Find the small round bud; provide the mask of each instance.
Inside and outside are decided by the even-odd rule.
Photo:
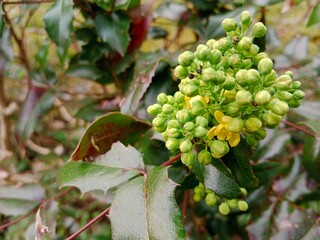
[[[278,99],[273,99],[270,101],[271,107],[270,111],[271,110],[274,113],[280,115],[284,115],[288,113],[289,109],[289,107],[287,103]]]
[[[246,189],[244,188],[240,188],[241,193],[242,191],[243,196],[247,196],[248,193]]]
[[[197,126],[195,129],[194,136],[200,138],[204,138],[207,134],[208,131],[205,127],[201,126]]]
[[[206,150],[202,150],[198,155],[198,159],[199,163],[203,164],[204,165],[210,164],[211,162],[212,157],[210,152]]]
[[[229,119],[228,130],[234,132],[238,132],[242,131],[242,130],[244,126],[244,120],[240,118],[231,118],[230,121]]]
[[[160,127],[164,125],[166,121],[166,119],[161,117],[158,117],[154,118],[152,122],[153,126],[158,127]]]
[[[220,158],[229,152],[229,147],[227,142],[226,141],[218,140],[214,140],[211,145],[210,148],[211,153],[214,158]]]
[[[256,56],[259,52],[259,48],[256,44],[252,44],[249,51],[250,52],[250,56],[252,57]]]
[[[226,77],[224,82],[222,86],[223,86],[224,89],[228,90],[232,90],[235,86],[236,83],[235,78],[231,77]]]
[[[168,98],[166,94],[164,93],[160,93],[157,97],[157,102],[162,105],[168,102]]]
[[[264,128],[260,128],[257,132],[254,133],[255,138],[259,140],[262,140],[266,137],[267,133],[265,129]]]
[[[189,74],[189,72],[187,68],[183,67],[180,65],[179,65],[175,68],[174,72],[175,76],[179,79],[181,79],[186,78]]]
[[[297,100],[300,100],[304,98],[305,94],[302,90],[295,90],[293,94],[293,98]]]
[[[264,58],[260,60],[257,67],[258,67],[258,72],[259,70],[260,74],[265,75],[270,73],[273,68],[273,63],[271,59],[269,58]]]
[[[290,85],[290,88],[295,89],[296,89],[300,88],[301,84],[301,82],[299,81],[295,81],[291,83],[293,84]]]
[[[222,38],[217,42],[219,42],[218,46],[218,50],[219,50],[224,53],[225,52],[231,48],[233,46],[231,38],[227,37],[223,38]]]
[[[179,91],[177,91],[174,95],[174,99],[176,103],[180,103],[179,104],[184,102],[184,98],[185,98],[184,94],[183,94]]]
[[[204,113],[205,108],[203,103],[199,100],[194,100],[196,101],[192,101],[191,104],[191,113],[194,115],[199,116],[197,115],[202,115],[203,111]]]
[[[258,84],[260,81],[260,75],[258,71],[254,69],[249,69],[247,72],[247,81],[248,85],[252,86]]]
[[[222,22],[221,24],[224,30],[227,32],[235,31],[236,30],[238,26],[236,21],[234,20],[236,19],[229,18],[225,18]]]
[[[220,62],[222,55],[222,54],[219,50],[215,49],[211,50],[211,51],[209,59],[209,62],[214,65],[218,64]]]
[[[161,105],[159,104],[152,104],[154,105],[150,105],[147,109],[148,114],[151,115],[156,115],[160,113],[161,113],[162,109]]]
[[[259,105],[263,105],[267,103],[271,100],[271,96],[269,92],[267,90],[264,90],[260,91],[256,94],[254,99],[257,104]]]
[[[264,79],[263,84],[264,87],[268,87],[272,86],[275,82],[278,76],[277,75],[275,71],[273,70],[272,69],[271,73],[267,74]]]
[[[243,50],[250,50],[250,48],[252,44],[252,39],[249,37],[243,37],[239,42],[237,45],[238,49]]]
[[[198,95],[198,86],[190,84],[187,85],[181,89],[182,92],[189,97],[192,97]]]
[[[214,79],[216,72],[213,68],[207,68],[202,70],[202,74],[201,79],[206,82],[207,81],[212,81]]]
[[[189,167],[193,165],[195,158],[195,156],[193,152],[191,151],[184,153],[181,154],[181,160],[183,164]]]
[[[268,58],[268,55],[264,52],[260,52],[262,53],[259,53],[255,56],[253,61],[255,65],[258,65],[259,61],[265,58]]]
[[[178,148],[180,144],[179,140],[175,138],[169,138],[166,142],[166,144],[165,144],[168,150],[173,151],[177,149],[178,149]]]
[[[180,125],[178,121],[173,119],[169,120],[167,124],[168,128],[180,128]]]
[[[276,79],[275,84],[276,88],[280,89],[281,90],[285,90],[289,89],[291,84],[292,84],[292,80],[290,76],[286,75],[282,75]]]
[[[242,69],[241,69],[236,73],[235,78],[236,81],[240,86],[245,87],[247,84],[247,74],[248,70]]]
[[[190,51],[186,51],[181,54],[180,54],[178,58],[178,62],[181,66],[186,67],[190,66],[192,63],[195,57],[194,53]]]
[[[230,208],[234,208],[238,207],[238,200],[236,199],[229,199],[227,200],[227,204],[228,204]]]
[[[216,204],[218,200],[216,196],[213,192],[211,192],[207,194],[205,200],[206,204],[210,207],[212,207]]]
[[[196,194],[196,192],[193,196],[194,201],[196,202],[200,202],[202,198],[203,197],[199,194]]]
[[[190,132],[191,131],[195,128],[195,124],[192,122],[186,122],[183,127],[186,131]]]
[[[185,140],[181,142],[179,147],[180,151],[184,153],[189,152],[193,149],[193,143],[192,145],[191,141],[187,140]]]
[[[179,129],[175,128],[170,128],[166,130],[166,133],[169,138],[178,138],[180,136],[180,132]]]
[[[295,99],[290,99],[292,100],[289,100],[288,104],[290,108],[296,108],[300,106],[301,105],[300,101]]]
[[[246,131],[251,132],[255,132],[262,128],[262,123],[260,119],[256,117],[248,117],[250,118],[246,119],[244,124],[246,129]]]
[[[267,28],[263,23],[259,22],[255,24],[254,25],[252,29],[252,34],[255,36],[253,37],[259,38],[263,37],[266,33],[267,32]]]
[[[173,96],[169,95],[166,97],[168,98],[168,102],[167,103],[171,105],[174,105],[175,101]]]
[[[292,94],[286,91],[278,91],[278,92],[277,94],[279,99],[286,102],[290,100],[292,98]]]
[[[194,188],[194,193],[198,194],[202,196],[206,195],[205,194],[205,188],[204,190],[203,186],[199,185]]]
[[[231,54],[233,55],[229,56],[228,61],[229,65],[233,67],[234,68],[241,68],[243,65],[243,60],[240,54]]]
[[[247,135],[246,137],[246,141],[248,144],[250,146],[254,148],[258,145],[258,141],[254,136],[250,134],[251,135]]]
[[[248,28],[252,23],[252,20],[249,12],[247,11],[243,11],[240,16],[240,21],[242,25]]]
[[[217,40],[211,39],[206,42],[206,46],[210,48],[210,49],[214,49],[214,47],[213,47],[216,41]]]
[[[225,90],[224,95],[226,103],[227,102],[231,102],[235,100],[236,95],[237,91],[234,89],[230,90]]]
[[[239,200],[238,203],[238,207],[240,211],[247,211],[249,207],[247,203],[248,202],[246,202],[243,200]]]
[[[197,116],[195,120],[196,126],[198,126],[207,127],[208,125],[208,120],[202,116]]]
[[[164,104],[162,108],[162,112],[166,114],[171,114],[173,111],[173,106],[169,104]]]
[[[210,48],[205,45],[201,44],[197,47],[196,53],[195,53],[197,57],[200,61],[205,61],[209,60],[210,56]]]
[[[185,123],[192,120],[192,114],[186,109],[181,109],[183,110],[179,110],[176,114],[176,118],[179,122],[184,123]]]
[[[291,77],[292,79],[293,77],[293,72],[291,71],[286,71],[285,74]]]
[[[249,104],[251,103],[253,99],[252,100],[252,96],[250,92],[245,90],[239,90],[236,95],[236,98],[235,99],[237,104],[242,105]]]
[[[240,109],[240,105],[235,102],[233,102],[229,104],[228,105],[227,111],[228,115],[233,116],[238,113]]]
[[[154,127],[155,131],[156,131],[160,133],[162,133],[166,131],[166,125],[163,125],[159,127]]]
[[[263,120],[264,120],[268,127],[274,127],[279,124],[280,124],[282,120],[282,116],[279,115],[272,112],[272,111],[268,111],[263,114]]]
[[[220,213],[220,214],[224,215],[228,215],[230,213],[230,209],[227,203],[223,202],[219,205],[218,209]]]

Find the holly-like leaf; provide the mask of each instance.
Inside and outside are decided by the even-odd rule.
[[[70,42],[70,38],[72,30],[73,10],[73,0],[57,0],[54,4],[44,16],[43,19],[45,23],[45,28],[47,32],[50,37],[57,45],[64,46]]]
[[[85,132],[76,149],[72,155],[70,160],[85,160],[92,159],[107,152],[111,147],[114,142],[121,141],[124,145],[130,144],[134,144],[141,136],[144,132],[148,130],[151,126],[147,123],[134,118],[117,112],[113,112],[101,117],[91,124]]]
[[[168,178],[168,167],[156,167],[149,172],[146,180],[142,177],[138,177],[127,183],[117,190],[115,194],[113,203],[111,207],[109,216],[111,221],[113,239],[137,239],[141,240],[154,239],[186,239],[186,234],[182,222],[182,215],[174,199],[174,191],[177,184],[172,181]]]
[[[138,59],[136,64],[135,75],[134,79],[126,95],[124,100],[121,104],[121,112],[125,114],[130,114],[130,115],[134,114],[138,107],[139,103],[147,89],[150,85],[156,69],[158,66],[160,60],[157,56],[148,54]]]
[[[0,5],[0,38],[2,37],[3,33],[3,31],[5,23],[3,17],[4,12],[2,11],[3,7],[3,2],[1,2]]]
[[[129,28],[130,22],[127,16],[121,14],[113,13],[108,16],[99,14],[95,20],[95,27],[99,36],[101,37],[104,42],[106,42],[114,49],[123,56],[127,49],[130,39],[129,32]]]
[[[206,167],[205,165],[204,180],[204,184],[206,188],[212,190],[216,193],[221,196],[223,196],[229,199],[237,198],[242,195],[239,186],[232,177],[223,173],[223,171],[219,170],[220,169],[215,166],[211,165],[207,165]]]
[[[317,4],[316,4],[312,11],[312,12],[309,18],[307,23],[307,27],[314,26],[312,25],[319,24],[320,22],[320,17],[319,19],[320,13],[320,3],[319,3]]]
[[[58,180],[62,186],[74,186],[80,189],[82,193],[84,193],[95,190],[100,190],[107,192],[110,188],[114,188],[127,181],[141,174],[140,172],[144,169],[144,166],[141,155],[137,150],[130,146],[127,148],[119,142],[112,145],[112,149],[107,153],[97,159],[95,163],[79,162],[69,162],[62,167],[59,174]]]
[[[259,184],[259,180],[255,177],[250,164],[249,162],[252,155],[250,146],[245,143],[242,141],[241,143],[234,148],[232,148],[232,151],[225,158],[225,163],[232,172],[234,176],[237,180],[241,187],[248,188],[254,188],[258,186]]]

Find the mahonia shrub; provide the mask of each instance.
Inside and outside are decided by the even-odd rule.
[[[261,21],[252,25],[252,19],[248,11],[241,12],[240,22],[230,18],[223,20],[222,26],[227,36],[218,40],[211,39],[204,44],[198,45],[195,52],[185,51],[178,58],[179,65],[174,70],[175,76],[180,79],[179,90],[173,96],[162,93],[158,95],[156,104],[149,106],[147,110],[150,115],[156,116],[152,122],[155,130],[162,134],[166,147],[173,153],[181,152],[181,162],[192,170],[195,162],[205,165],[210,164],[213,158],[221,158],[229,152],[230,148],[235,147],[244,140],[252,147],[256,146],[258,142],[266,137],[266,128],[273,128],[279,125],[288,112],[290,107],[294,108],[299,107],[304,96],[304,92],[299,89],[301,82],[292,80],[293,74],[289,71],[279,76],[273,68],[273,62],[265,52],[259,52],[259,47],[253,43],[254,38],[264,37],[268,29]],[[243,199],[223,199],[211,190],[207,190],[202,182],[194,190],[194,200],[199,201],[203,198],[209,207],[220,201],[219,210],[221,214],[226,215],[230,212],[230,208],[237,208],[242,211],[248,210],[248,205]],[[246,196],[246,189],[241,188],[242,194]]]

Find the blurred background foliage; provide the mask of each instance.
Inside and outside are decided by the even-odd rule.
[[[185,225],[191,239],[319,239],[320,225],[320,140],[320,2],[315,0],[257,0],[253,1],[203,0],[168,1],[164,0],[79,0],[37,1],[33,2],[0,1],[3,10],[0,14],[0,221],[0,239],[34,239],[39,232],[39,226],[49,226],[49,239],[62,239],[76,231],[105,208],[109,200],[100,193],[87,194],[80,198],[80,193],[75,189],[59,190],[55,180],[59,169],[70,157],[85,130],[94,119],[109,112],[117,111],[150,121],[145,108],[154,102],[159,92],[174,93],[178,83],[172,73],[180,53],[212,38],[220,38],[223,33],[220,23],[226,17],[238,17],[242,10],[251,11],[255,21],[262,21],[268,28],[268,35],[257,44],[274,60],[277,72],[293,71],[295,80],[301,81],[306,97],[301,107],[289,113],[286,120],[279,128],[268,131],[268,138],[263,141],[254,152],[252,162],[254,171],[260,182],[259,189],[251,189],[248,199],[250,210],[244,213],[233,213],[226,217],[218,214],[216,208],[208,208],[204,203],[196,204],[190,197]],[[136,146],[144,155],[145,163],[158,165],[169,159],[170,155],[157,135],[150,131]],[[77,239],[111,239],[109,220],[105,218],[80,235]],[[183,176],[173,166],[170,177],[179,183],[189,180]],[[182,203],[182,189],[177,189],[177,202]],[[21,218],[22,220],[10,226],[5,224]],[[41,203],[41,212],[35,215]]]

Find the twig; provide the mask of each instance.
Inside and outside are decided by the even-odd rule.
[[[49,3],[55,2],[55,0],[35,0],[33,1],[9,1],[11,2],[7,1],[5,1],[4,0],[3,5],[8,5],[23,4],[34,4]]]
[[[312,133],[308,131],[304,128],[293,123],[285,120],[282,120],[283,123],[296,129],[303,132],[308,135],[314,138],[317,138],[318,139],[315,134]]]
[[[179,154],[172,158],[160,165],[163,166],[167,166],[171,165],[171,164],[179,159],[180,159],[182,153]]]
[[[76,232],[67,238],[66,240],[71,240],[73,239],[79,235],[88,228],[92,225],[99,220],[109,212],[111,207],[110,206],[102,212],[97,216],[90,221],[84,226]]]
[[[2,69],[0,69],[0,149],[5,149],[3,150],[11,151],[10,140],[9,138],[10,134],[10,128],[11,130],[10,123],[10,118],[9,116],[5,114],[5,110],[8,104],[5,94],[4,84],[4,80],[2,72]]]
[[[182,208],[183,220],[183,224],[185,224],[185,221],[187,217],[186,215],[187,209],[188,199],[189,195],[189,191],[187,190],[185,191],[184,192],[184,196]]]

